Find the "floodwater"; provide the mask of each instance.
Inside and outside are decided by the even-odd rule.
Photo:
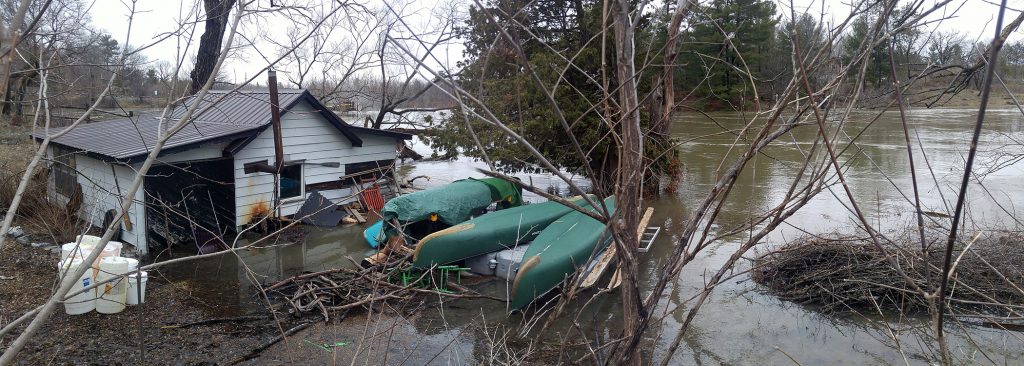
[[[930,342],[918,335],[928,325],[920,319],[897,320],[897,314],[827,316],[809,307],[778,300],[742,273],[719,286],[701,310],[672,360],[674,364],[792,364],[794,360],[802,364],[923,364],[935,359]],[[489,300],[460,300],[429,308],[415,317],[355,321],[354,327],[325,326],[304,334],[315,341],[355,341],[384,327],[395,329],[399,340],[373,345],[378,355],[389,353],[388,364],[465,364],[487,359],[493,351],[478,331],[485,325],[492,336],[519,329],[524,319],[521,315],[506,315],[505,305]],[[196,294],[238,311],[253,311],[261,306],[244,268],[250,269],[264,283],[297,273],[350,265],[372,252],[362,240],[360,225],[330,229],[311,229],[300,244],[273,243],[238,256],[178,266],[165,272],[167,276],[204,279]],[[884,232],[896,232],[914,223],[908,159],[898,112],[886,112],[876,119],[877,112],[857,111],[843,129],[835,146],[846,151],[840,156],[849,185],[868,219]],[[744,139],[730,152],[737,131],[753,116],[722,112],[711,117],[683,113],[674,124],[673,134],[682,141],[683,181],[677,193],[644,202],[656,210],[651,225],[664,228],[651,251],[640,255],[641,287],[649,289],[671,250],[691,207],[701,201],[721,171],[739,155]],[[1024,153],[1021,113],[1015,110],[989,110],[975,170],[982,184],[973,183],[968,195],[968,234],[977,228],[1016,228],[1015,207],[1024,207],[1024,167],[1012,155]],[[962,109],[930,110],[912,110],[908,116],[924,210],[943,213],[953,206],[976,112]],[[780,203],[818,130],[810,124],[785,135],[747,166],[714,226],[723,231],[742,224]],[[820,193],[754,250],[761,252],[807,233],[850,232],[857,225],[841,185]],[[1024,335],[949,322],[953,350],[962,361],[980,363],[1015,363],[1024,357]],[[689,264],[660,301],[672,309],[693,296],[746,238],[746,234],[718,241]],[[416,180],[418,187],[438,185],[469,176],[481,176],[478,162],[460,160],[451,162],[425,162],[403,165],[400,173],[406,177],[425,175],[431,180]],[[578,317],[590,339],[615,335],[603,325],[617,323],[618,292],[606,295],[583,310],[578,300],[567,313]],[[660,359],[678,331],[688,305],[684,304],[657,328],[660,338],[646,340],[645,354]],[[371,352],[358,347],[324,355],[323,351],[271,353],[271,358],[316,362],[361,357]],[[556,341],[565,336],[580,340],[563,321],[541,339]],[[501,297],[507,288],[497,281],[476,286],[481,291]],[[540,186],[555,185],[550,175],[522,176]],[[736,268],[737,274],[751,266],[745,259]],[[555,188],[565,192],[564,182]]]

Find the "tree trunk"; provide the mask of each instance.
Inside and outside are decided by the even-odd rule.
[[[205,82],[212,76],[214,65],[220,56],[221,45],[230,12],[236,0],[203,0],[205,11],[207,15],[204,32],[200,40],[200,44],[197,53],[195,66],[190,74],[191,81],[189,95],[194,94],[200,90]]]
[[[612,359],[621,364],[640,364],[640,357],[636,355],[635,338],[641,335],[636,333],[641,323],[641,301],[637,284],[637,269],[636,256],[638,243],[636,231],[641,190],[640,184],[643,179],[643,138],[640,128],[640,119],[634,61],[634,26],[629,16],[630,8],[628,0],[616,0],[612,8],[616,48],[616,76],[619,84],[618,97],[621,110],[620,128],[622,141],[619,147],[619,166],[615,191],[617,204],[616,218],[611,225],[615,235],[615,242],[619,269],[622,276],[621,291],[623,311],[623,340],[627,347],[620,347]]]
[[[677,0],[676,7],[667,29],[667,40],[664,52],[664,58],[661,82],[662,94],[662,104],[660,113],[657,114],[660,119],[655,119],[653,131],[663,136],[667,136],[670,132],[671,121],[675,107],[674,80],[675,71],[679,68],[675,67],[678,54],[677,45],[680,38],[680,31],[682,22],[688,15],[692,6],[693,2],[686,0]]]
[[[8,96],[8,86],[15,53],[11,48],[16,45],[21,34],[21,29],[31,0],[24,0],[19,3],[16,12],[13,17],[9,28],[0,25],[0,51],[7,53],[6,57],[0,57],[0,100],[6,104]],[[4,114],[9,112],[10,108],[4,108]]]

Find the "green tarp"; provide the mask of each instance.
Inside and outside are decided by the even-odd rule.
[[[387,202],[383,208],[382,213],[383,218],[388,221],[395,219],[402,223],[409,223],[427,220],[431,214],[437,214],[440,221],[450,225],[455,225],[468,220],[474,212],[486,207],[492,202],[505,200],[510,206],[518,206],[522,201],[520,189],[510,182],[496,178],[474,179],[470,178],[408,194],[396,197]]]

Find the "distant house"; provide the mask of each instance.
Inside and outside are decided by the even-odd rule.
[[[120,239],[136,246],[141,254],[146,255],[152,243],[163,245],[228,234],[271,214],[275,189],[281,196],[281,216],[293,215],[313,190],[338,203],[353,200],[354,186],[359,183],[350,176],[363,172],[378,174],[380,167],[394,164],[397,143],[412,138],[407,134],[349,125],[331,112],[306,90],[281,90],[278,97],[281,110],[284,164],[279,183],[275,188],[273,174],[254,171],[252,167],[261,163],[274,165],[275,150],[268,92],[264,89],[228,93],[221,91],[210,92],[198,110],[218,100],[213,107],[195,117],[188,126],[170,138],[146,176],[125,219],[121,223]],[[121,200],[122,192],[129,190],[139,168],[157,139],[160,117],[150,115],[82,125],[51,142],[48,153],[51,162],[48,189],[51,199],[63,203],[80,199],[79,216],[97,226],[110,222]],[[196,99],[192,97],[174,109],[168,124],[173,124]]]

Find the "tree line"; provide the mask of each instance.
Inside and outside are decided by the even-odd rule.
[[[618,86],[603,67],[613,63],[616,51],[610,31],[601,33],[602,19],[608,13],[602,0],[491,0],[470,8],[465,21],[456,31],[467,47],[457,77],[463,88],[478,91],[480,98],[523,135],[545,142],[537,146],[563,168],[580,173],[587,167],[611,172],[617,163],[608,119],[617,112],[604,93]],[[823,83],[853,61],[883,9],[864,1],[862,12],[839,34],[831,34],[836,25],[822,21],[822,14],[798,13],[794,22],[770,0],[713,0],[696,4],[680,26],[679,55],[673,62],[675,107],[708,110],[758,109],[761,103],[774,101],[793,78],[796,69],[794,43],[807,63],[819,50],[826,62],[808,74],[811,84]],[[863,84],[875,94],[885,95],[892,86],[888,47],[892,45],[897,77],[904,80],[924,74],[930,75],[924,84],[944,86],[945,80],[987,51],[985,42],[972,43],[966,34],[955,31],[927,31],[921,24],[906,25],[922,12],[920,1],[893,9],[884,22],[886,31],[893,31],[890,40],[871,47],[868,64],[863,70]],[[492,160],[497,167],[506,171],[536,170],[538,166],[514,139],[478,120],[468,120],[456,112],[432,128],[426,139],[442,158],[463,154]],[[644,128],[655,133],[646,135],[655,172],[673,172],[678,166],[667,137],[669,122],[659,117],[659,74],[638,80]],[[657,8],[637,16],[635,62],[640,71],[663,66],[669,24],[677,2],[666,1]],[[999,59],[1001,73],[1009,80],[1024,78],[1024,42],[1010,42]],[[546,95],[532,85],[536,76],[554,91],[559,110],[554,110]],[[587,161],[579,161],[567,147],[573,138],[589,148]],[[564,132],[555,117],[561,113],[571,122],[573,135]],[[484,152],[473,148],[476,143],[470,131],[488,143]],[[511,38],[501,36],[501,31],[508,32]],[[527,72],[527,64],[537,75]],[[976,77],[973,87],[980,88]],[[848,72],[860,73],[860,67]]]

